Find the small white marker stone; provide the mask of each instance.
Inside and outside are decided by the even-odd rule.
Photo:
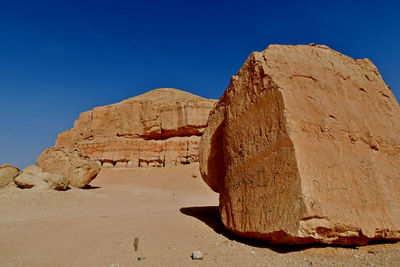
[[[193,251],[191,258],[194,260],[202,260],[203,258],[202,252],[200,251]]]

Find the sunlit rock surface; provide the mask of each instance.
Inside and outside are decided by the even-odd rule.
[[[400,240],[400,108],[390,89],[385,83],[374,64],[368,59],[354,60],[325,46],[315,45],[301,45],[295,46],[271,45],[265,51],[252,53],[233,79],[210,116],[207,127],[201,141],[200,154],[201,171],[203,178],[212,189],[220,193],[220,212],[223,223],[229,230],[246,237],[262,239],[281,244],[300,244],[317,242],[348,245],[365,244],[372,240]]]
[[[141,95],[123,101],[119,103],[101,107],[97,107],[90,111],[82,113],[73,128],[60,134],[57,139],[56,146],[76,148],[86,153],[100,165],[104,167],[164,166],[168,164],[185,164],[198,161],[198,149],[200,138],[205,128],[210,110],[214,107],[216,100],[211,100],[176,89],[164,88],[153,90]]]

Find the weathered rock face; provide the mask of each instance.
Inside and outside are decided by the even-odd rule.
[[[32,165],[27,168],[19,175],[14,179],[14,183],[19,187],[23,189],[28,189],[35,188],[41,190],[47,189],[56,190],[62,191],[67,189],[69,184],[69,180],[61,174],[57,173],[40,172],[36,172],[39,167],[35,168],[33,167],[36,165]]]
[[[14,178],[18,176],[20,172],[19,169],[11,165],[6,164],[2,164],[0,167],[0,187],[6,186],[12,182],[13,182]]]
[[[385,84],[376,67],[367,59],[355,60],[323,46],[288,46],[272,45],[262,52],[252,53],[227,88],[216,107],[210,114],[208,125],[200,144],[200,167],[203,178],[212,189],[220,193],[220,210],[222,221],[228,229],[240,235],[285,244],[320,242],[334,244],[365,244],[370,240],[390,239],[395,240],[400,239],[400,108],[389,87]]]
[[[100,166],[99,166],[91,159],[83,153],[75,149],[71,148],[56,147],[52,147],[45,150],[37,159],[37,165],[45,172],[58,173],[66,177],[69,181],[71,186],[81,188],[89,184],[97,175],[100,170]]]
[[[39,189],[43,189],[47,188],[47,184],[42,178],[35,174],[31,173],[23,172],[14,179],[14,183],[19,187],[25,189],[30,189],[35,187],[35,188]]]
[[[26,167],[23,171],[23,173],[28,173],[36,175],[40,173],[42,173],[42,169],[39,166],[35,165],[30,165]]]
[[[70,182],[69,181],[66,177],[61,174],[57,173],[41,172],[42,173],[38,173],[37,176],[44,180],[43,181],[47,182],[47,188],[49,189],[62,191],[67,189]]]
[[[91,111],[84,112],[74,124],[74,128],[60,134],[57,139],[56,146],[76,148],[84,152],[101,165],[107,167],[162,166],[166,164],[183,164],[198,161],[198,146],[207,121],[210,110],[214,107],[216,100],[210,100],[175,89],[165,88],[150,91],[146,93],[123,101],[119,103],[102,107],[97,107]]]

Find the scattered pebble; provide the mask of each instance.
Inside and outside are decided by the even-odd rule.
[[[203,258],[202,252],[200,251],[193,251],[191,258],[194,260],[202,260]]]
[[[251,255],[255,255],[257,253],[253,250],[251,250],[250,253]]]
[[[139,261],[141,261],[145,259],[147,258],[144,256],[140,256],[136,259]]]

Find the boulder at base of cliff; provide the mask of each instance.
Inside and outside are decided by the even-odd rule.
[[[368,59],[354,60],[325,46],[313,45],[286,46],[282,45],[271,45],[265,51],[252,53],[235,76],[214,110],[210,114],[208,125],[200,142],[200,155],[201,171],[203,178],[212,189],[220,193],[220,210],[222,222],[230,230],[239,235],[282,244],[301,244],[317,242],[346,245],[366,244],[372,240],[400,240],[400,108],[390,88],[386,85],[374,64]]]
[[[29,189],[34,187],[38,189],[46,189],[47,187],[47,183],[40,177],[34,174],[28,173],[22,173],[14,179],[14,183],[19,187],[25,189]]]
[[[13,179],[18,176],[20,172],[19,169],[11,165],[6,164],[2,164],[0,167],[0,187],[6,186],[7,185],[11,183],[12,183]]]
[[[70,182],[69,181],[66,177],[61,174],[57,173],[55,173],[43,172],[36,175],[45,181],[46,183],[47,181],[47,188],[50,189],[61,191],[65,190],[67,189]]]
[[[45,172],[58,173],[66,177],[69,181],[71,186],[81,188],[89,184],[97,175],[100,170],[100,166],[97,164],[85,154],[77,150],[72,148],[60,147],[52,147],[45,150],[37,159],[37,165]]]

